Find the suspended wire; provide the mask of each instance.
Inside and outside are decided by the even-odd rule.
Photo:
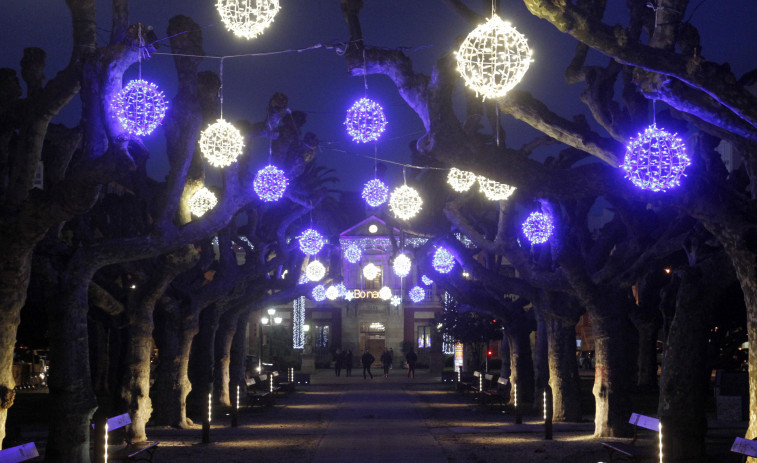
[[[421,170],[429,170],[450,171],[452,168],[447,168],[428,166],[421,166],[394,161],[351,152],[334,148],[324,148],[328,150],[367,159],[375,160],[380,162],[399,166],[405,168],[409,168]]]
[[[220,63],[219,75],[220,83],[219,91],[220,111],[220,118],[223,119],[223,68],[224,58],[221,58]]]

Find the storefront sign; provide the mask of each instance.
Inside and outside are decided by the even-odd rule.
[[[354,299],[380,299],[379,292],[378,290],[375,291],[371,290],[367,290],[355,289],[351,290]]]
[[[455,343],[455,347],[454,364],[455,371],[459,371],[459,370],[463,365],[463,343]]]

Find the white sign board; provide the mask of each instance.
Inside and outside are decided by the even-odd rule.
[[[731,448],[731,451],[737,453],[753,457],[757,457],[757,442],[747,439],[739,437],[736,437],[734,442]]]
[[[111,431],[122,427],[132,423],[131,422],[130,417],[128,413],[124,413],[126,414],[119,415],[108,419],[107,422],[108,426],[108,430]]]
[[[7,449],[0,451],[0,463],[15,463],[25,461],[39,456],[38,452],[34,443],[32,442],[23,445]]]
[[[657,432],[659,431],[659,421],[658,419],[635,413],[633,413],[630,418],[629,423]]]

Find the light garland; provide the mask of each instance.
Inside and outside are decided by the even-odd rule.
[[[421,209],[422,203],[423,202],[418,192],[414,189],[406,185],[402,185],[394,190],[391,195],[389,203],[390,208],[396,217],[402,220],[408,220],[418,214]]]
[[[421,278],[422,281],[424,285],[429,286],[433,284],[433,280],[428,277],[427,275],[423,275]]]
[[[362,254],[362,249],[357,245],[353,243],[348,246],[344,251],[344,256],[350,263],[354,264],[360,261]]]
[[[311,295],[315,301],[319,302],[323,301],[326,297],[326,290],[323,285],[319,284],[313,288]]]
[[[282,198],[288,185],[288,180],[283,170],[277,168],[276,166],[269,165],[257,172],[253,183],[254,189],[259,198],[266,202],[270,202],[277,201]]]
[[[636,186],[642,189],[654,191],[664,191],[678,186],[685,169],[690,165],[691,161],[686,152],[686,148],[682,140],[677,136],[657,127],[654,123],[629,141],[622,168],[625,172],[627,178]]]
[[[273,21],[280,8],[279,0],[218,0],[216,6],[223,22],[227,29],[234,33],[236,36],[248,39],[254,38],[261,34]]]
[[[364,143],[377,140],[381,136],[385,129],[387,122],[382,107],[377,103],[367,98],[362,98],[353,104],[347,112],[347,115],[344,123],[350,136],[357,142]]]
[[[408,294],[410,298],[414,303],[418,303],[424,299],[426,294],[424,289],[423,288],[419,286],[414,286],[408,293]]]
[[[456,53],[457,61],[457,69],[463,78],[466,85],[475,91],[477,95],[481,94],[484,98],[501,98],[518,83],[521,81],[532,61],[532,53],[528,46],[525,36],[517,31],[509,22],[503,21],[498,15],[493,15],[487,22],[474,29],[465,39]]]
[[[455,265],[455,258],[448,250],[443,247],[438,247],[435,253],[432,261],[432,265],[437,272],[444,273],[449,273]]]
[[[377,207],[385,203],[389,196],[389,189],[380,179],[372,179],[366,183],[362,191],[361,195],[368,205],[372,207]]]
[[[379,292],[379,296],[382,300],[386,301],[391,299],[392,297],[392,291],[389,287],[385,286],[381,288]]]
[[[390,300],[390,304],[395,307],[398,307],[401,303],[402,300],[400,296],[396,295],[393,295]]]
[[[207,211],[213,209],[217,204],[217,199],[215,194],[203,186],[193,194],[189,201],[190,212],[196,216],[199,217],[203,216]]]
[[[293,349],[302,349],[305,345],[305,333],[303,328],[305,321],[305,296],[297,297],[293,302],[293,322],[292,326],[293,340]]]
[[[540,244],[546,242],[552,234],[554,230],[554,225],[552,217],[550,215],[537,212],[532,212],[522,225],[523,232],[532,244]]]
[[[363,267],[362,273],[366,280],[374,280],[378,275],[380,271],[379,267],[372,263],[369,263]]]
[[[506,200],[516,191],[516,187],[490,180],[480,175],[478,178],[481,192],[485,195],[488,200],[495,201]]]
[[[383,252],[390,252],[392,248],[392,242],[388,237],[382,236],[381,237],[369,238],[360,238],[356,239],[351,237],[347,239],[340,239],[340,244],[342,249],[344,253],[348,247],[352,245],[358,246],[361,250],[379,250]],[[429,238],[425,238],[409,236],[404,241],[405,247],[418,248],[427,242]]]
[[[326,289],[325,295],[328,299],[333,301],[339,297],[339,290],[336,286],[332,285]]]
[[[323,248],[325,241],[322,235],[314,229],[310,228],[304,231],[298,238],[301,251],[307,255],[316,255]]]
[[[406,277],[411,271],[412,262],[410,258],[405,254],[401,253],[396,256],[393,263],[393,267],[394,273],[398,276],[402,278]]]
[[[131,81],[117,93],[110,105],[114,110],[120,124],[128,133],[140,136],[151,134],[164,118],[168,105],[163,94],[154,83],[139,79]]]
[[[326,270],[323,264],[316,260],[309,263],[306,268],[306,276],[309,281],[319,281],[326,275]]]
[[[201,133],[199,143],[201,151],[208,163],[215,167],[225,167],[234,163],[242,153],[244,145],[243,138],[240,132],[233,125],[221,118],[209,126]]]
[[[477,177],[474,173],[460,170],[456,168],[452,168],[449,173],[447,179],[448,184],[457,192],[467,192],[476,181]]]

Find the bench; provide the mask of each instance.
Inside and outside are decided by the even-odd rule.
[[[609,451],[610,462],[614,461],[615,457],[632,461],[637,462],[647,459],[655,459],[657,456],[658,447],[656,446],[649,448],[638,447],[634,445],[638,436],[638,428],[641,427],[655,432],[659,432],[659,419],[633,413],[628,422],[633,425],[634,433],[631,443],[617,442],[600,442]]]
[[[472,376],[461,376],[461,380],[458,386],[459,390],[464,393],[469,392],[477,393],[479,388],[479,380],[480,372],[475,371]]]
[[[122,445],[108,445],[107,454],[107,461],[113,461],[134,462],[141,461],[152,462],[154,454],[160,442],[158,441],[146,441]],[[128,413],[112,417],[107,419],[107,432],[116,430],[132,423]],[[97,454],[94,461],[103,461]],[[103,442],[107,442],[107,436],[104,436]],[[95,432],[99,432],[95,427],[93,423],[93,428]],[[95,446],[95,452],[101,451]]]
[[[246,381],[247,387],[247,398],[249,406],[262,406],[267,407],[273,405],[272,400],[272,395],[270,391],[263,388],[265,385],[261,383],[259,379],[250,378]]]
[[[493,390],[485,389],[482,393],[482,403],[492,405],[496,404],[503,410],[510,399],[510,395],[508,386],[509,382],[508,378],[499,377],[496,382],[496,386]],[[490,385],[493,381],[493,375],[486,375]]]
[[[39,454],[34,443],[32,442],[26,444],[6,449],[0,451],[0,463],[16,463],[29,460],[39,456]]]
[[[742,462],[746,463],[748,457],[757,457],[757,443],[755,440],[751,440],[739,437],[736,437],[733,444],[731,448],[731,452],[732,452],[744,455]]]
[[[281,376],[280,372],[274,371],[271,375],[271,380],[275,382],[273,383],[274,387],[274,395],[278,395],[278,392],[284,392],[286,393],[293,392],[294,387],[293,376],[293,371],[289,372],[289,378],[285,381],[279,379]]]

